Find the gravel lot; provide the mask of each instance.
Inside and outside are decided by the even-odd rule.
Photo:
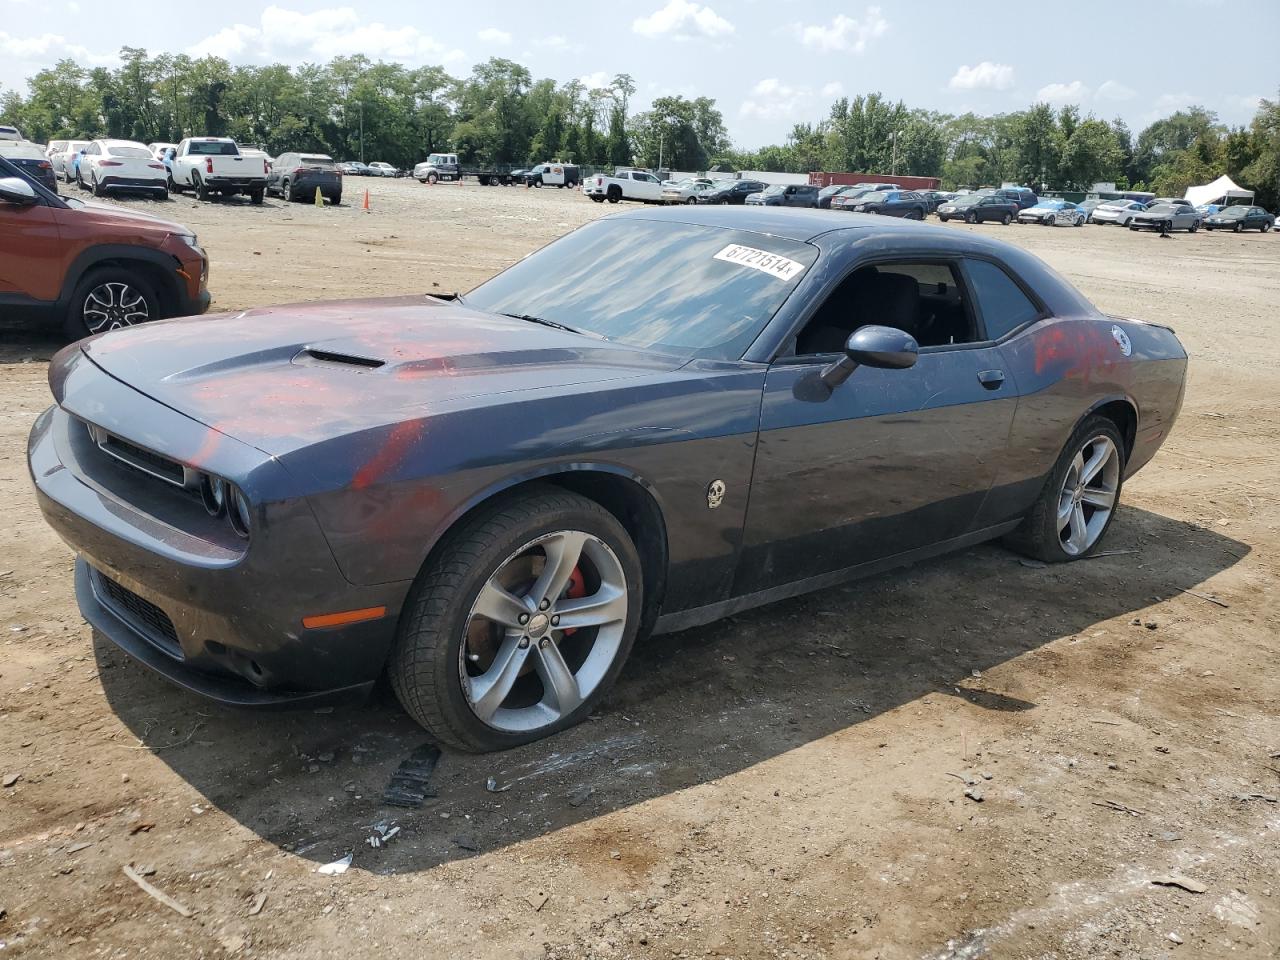
[[[92,636],[74,608],[70,554],[41,521],[26,473],[24,442],[33,417],[48,403],[45,363],[59,343],[44,334],[4,332],[0,355],[0,504],[0,944],[8,957],[535,957],[1042,958],[1276,957],[1280,950],[1280,592],[1276,588],[1280,511],[1280,356],[1274,312],[1280,296],[1280,235],[1180,234],[1168,241],[1119,229],[955,225],[1022,243],[1059,269],[1106,311],[1170,322],[1194,358],[1182,418],[1162,453],[1131,484],[1106,548],[1123,553],[1066,566],[1039,569],[992,545],[644,644],[594,720],[549,741],[498,756],[444,756],[435,778],[439,796],[413,812],[383,807],[379,799],[391,773],[424,738],[390,699],[328,712],[253,714],[224,710],[173,689]],[[344,206],[126,201],[191,225],[211,254],[215,310],[309,299],[465,289],[558,235],[611,210],[571,192],[351,179]],[[127,863],[194,913],[187,918],[143,893],[121,870]],[[394,818],[403,830],[387,847],[369,847],[370,824]],[[351,851],[355,862],[341,877],[315,871]],[[1153,884],[1176,874],[1191,888]]]

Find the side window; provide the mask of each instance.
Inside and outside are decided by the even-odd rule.
[[[953,265],[943,262],[909,262],[903,261],[862,267],[847,276],[822,304],[796,339],[796,355],[826,354],[842,351],[849,335],[861,326],[876,324],[902,329],[914,336],[921,347],[942,346],[973,342],[977,339],[974,312],[966,302]]]
[[[987,261],[967,260],[966,266],[985,325],[988,338],[997,341],[1016,328],[1039,318],[1041,312],[1003,269]]]

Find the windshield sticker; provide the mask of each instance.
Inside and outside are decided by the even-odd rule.
[[[714,255],[714,259],[758,270],[783,281],[790,280],[805,269],[803,264],[780,255],[752,247],[735,244],[729,244]]]

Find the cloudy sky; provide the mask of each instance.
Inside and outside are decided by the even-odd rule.
[[[1135,129],[1184,105],[1203,104],[1229,123],[1247,123],[1260,96],[1277,97],[1280,0],[1076,0],[1049,14],[1045,4],[991,0],[882,0],[877,4],[789,0],[632,0],[628,4],[473,0],[463,5],[393,0],[344,7],[339,0],[222,0],[197,4],[198,16],[175,15],[181,5],[105,4],[89,0],[0,0],[0,87],[24,89],[27,76],[65,56],[89,65],[112,64],[122,44],[195,55],[214,54],[238,63],[324,61],[336,55],[358,53],[413,65],[443,64],[457,75],[495,54],[525,63],[536,77],[575,78],[597,86],[617,72],[630,72],[639,84],[638,105],[664,93],[716,98],[735,142],[746,148],[783,140],[793,122],[821,119],[834,96],[877,90],[914,107],[991,113],[1020,108],[1035,100],[1075,104],[1103,118],[1122,117]]]

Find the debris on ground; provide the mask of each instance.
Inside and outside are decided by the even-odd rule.
[[[578,807],[582,805],[594,794],[595,790],[593,786],[582,784],[567,793],[567,801],[571,807]]]
[[[125,875],[134,882],[137,886],[154,899],[186,918],[191,918],[195,912],[157,888],[142,877],[129,863],[121,867]]]
[[[15,785],[21,777],[21,773],[9,773],[11,774],[6,774],[0,782],[0,787],[9,788]]]
[[[417,748],[403,761],[393,775],[383,795],[384,802],[394,806],[411,807],[420,807],[426,798],[437,796],[430,785],[430,779],[440,757],[440,751],[435,745],[428,743]]]
[[[1268,794],[1258,793],[1251,793],[1247,794],[1238,794],[1234,795],[1233,799],[1239,802],[1247,802],[1255,800],[1260,800],[1269,803],[1276,803],[1280,802],[1280,798]]]
[[[1198,881],[1180,874],[1170,874],[1162,877],[1152,878],[1151,883],[1156,885],[1177,887],[1192,893],[1199,894],[1206,892],[1208,887]]]
[[[1101,801],[1092,801],[1092,805],[1104,807],[1136,817],[1145,815],[1143,811],[1133,808],[1114,800],[1109,799],[1105,799]]]
[[[488,776],[486,783],[486,790],[491,793],[499,793],[508,791],[512,788],[512,784],[508,783],[500,785],[495,776]]]
[[[264,892],[258,894],[254,897],[248,910],[248,916],[255,916],[261,913],[267,899],[267,894]]]
[[[976,786],[972,786],[965,789],[964,796],[976,802],[980,803],[984,801],[984,795],[982,790]]]
[[[384,846],[401,832],[401,827],[393,820],[391,821],[380,821],[372,825],[373,834],[366,838],[366,842],[375,849]]]
[[[340,875],[346,872],[350,866],[353,860],[353,854],[349,853],[344,857],[317,868],[316,872],[320,874],[329,876]]]
[[[540,911],[549,899],[549,896],[539,891],[539,892],[526,895],[525,899],[536,912]]]

